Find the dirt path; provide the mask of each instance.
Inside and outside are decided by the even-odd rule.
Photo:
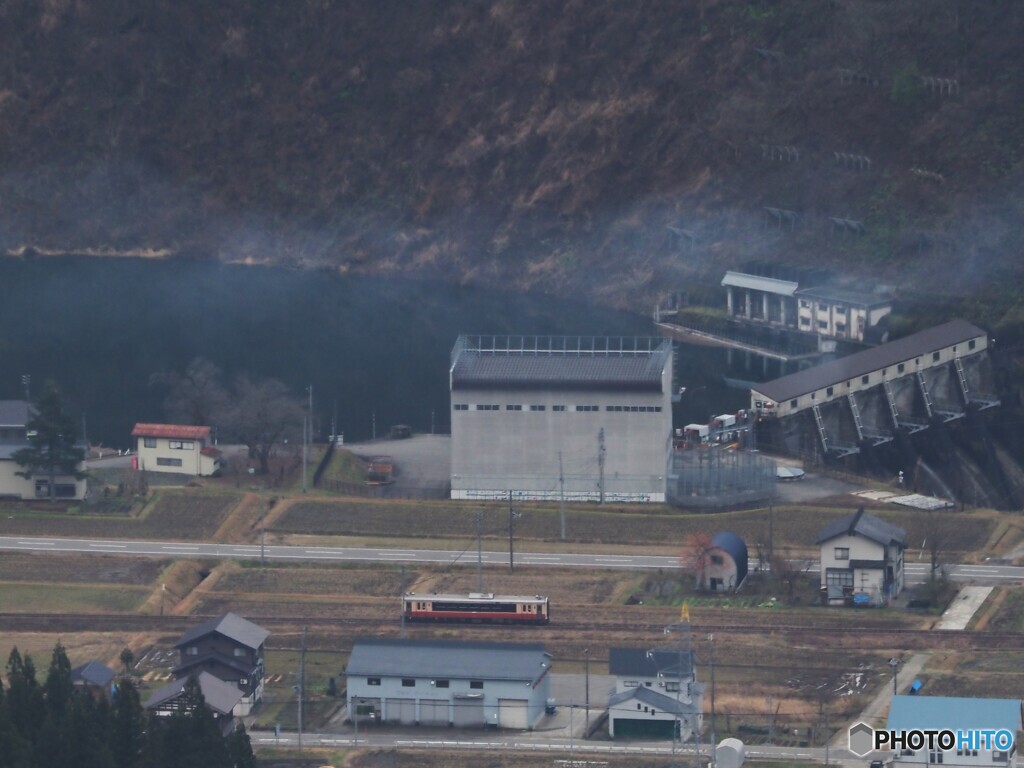
[[[247,540],[250,533],[257,524],[262,510],[262,500],[258,494],[251,492],[246,492],[211,538],[213,542],[230,542],[235,543]]]
[[[175,606],[171,612],[176,615],[185,615],[190,614],[200,600],[214,590],[221,578],[228,572],[237,570],[241,567],[234,563],[226,562],[214,568],[205,579],[200,582]]]

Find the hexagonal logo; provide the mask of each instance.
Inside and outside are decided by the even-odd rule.
[[[849,732],[849,748],[850,752],[859,757],[863,757],[873,751],[874,745],[874,729],[866,723],[859,722],[850,727]]]

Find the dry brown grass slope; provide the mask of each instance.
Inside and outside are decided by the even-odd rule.
[[[345,272],[431,271],[457,279],[584,294],[611,304],[645,309],[665,291],[713,281],[723,268],[752,257],[843,266],[872,283],[1000,298],[990,320],[1021,324],[1015,282],[995,278],[1020,275],[1024,70],[1020,42],[1024,13],[1015,0],[832,0],[650,0],[483,0],[352,3],[318,0],[275,3],[107,0],[100,2],[10,0],[0,5],[0,216],[0,248],[166,248],[193,256],[327,266]],[[765,228],[764,205],[800,211],[805,223],[791,233]],[[833,236],[830,215],[865,221],[864,236]],[[667,225],[682,226],[697,235],[695,248],[671,236]]]

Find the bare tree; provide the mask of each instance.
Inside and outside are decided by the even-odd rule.
[[[190,362],[182,375],[176,372],[162,372],[150,376],[150,384],[168,388],[168,394],[164,402],[164,408],[168,418],[174,422],[193,425],[216,425],[223,420],[226,415],[229,400],[222,382],[222,373],[218,366],[203,357],[197,357]]]
[[[712,549],[711,537],[702,531],[688,535],[686,548],[680,558],[680,562],[684,571],[690,570],[694,572],[696,589],[703,589],[707,587],[706,571],[710,562],[710,553]]]
[[[302,401],[292,395],[283,383],[275,379],[253,380],[242,374],[236,379],[234,387],[234,402],[228,414],[226,426],[231,435],[247,446],[250,457],[259,461],[259,473],[265,474],[269,473],[269,460],[275,446],[284,440],[301,434],[304,413]]]

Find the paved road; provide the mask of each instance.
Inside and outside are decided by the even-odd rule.
[[[569,740],[542,734],[492,732],[474,735],[464,732],[445,736],[424,734],[421,738],[408,738],[407,734],[380,732],[376,730],[369,733],[361,732],[357,738],[353,735],[304,734],[303,746],[344,748],[357,746],[375,748],[462,750],[529,751],[569,753],[580,759],[587,755],[613,754],[652,755],[670,755],[672,751],[671,743],[666,741],[638,742]],[[746,753],[749,758],[768,759],[776,761],[793,760],[824,762],[826,751],[822,748],[803,748],[760,746],[748,746]],[[253,732],[249,734],[255,747],[279,746],[292,749],[298,746],[297,733],[281,733],[280,737],[262,732]],[[852,759],[852,764],[863,765],[863,760],[858,760],[845,750],[831,749],[831,762],[844,762]],[[690,743],[678,747],[678,754],[684,761],[694,756],[694,745]],[[702,752],[706,757],[708,745],[703,745]]]
[[[417,563],[451,563],[458,560],[470,566],[477,560],[474,552],[353,547],[325,547],[269,545],[261,549],[259,544],[223,544],[219,543],[82,539],[3,536],[0,540],[0,550],[8,550],[140,555],[171,557],[215,558],[285,560]],[[515,565],[643,570],[648,569],[674,569],[679,567],[678,558],[669,556],[516,552],[514,558]],[[997,584],[1024,580],[1024,567],[1001,565],[951,565],[947,569],[952,580],[964,582]],[[927,578],[929,565],[925,563],[909,563],[905,565],[907,584],[920,583]],[[506,552],[484,551],[482,555],[483,565],[508,567],[509,557]],[[809,572],[817,573],[819,569],[817,562],[796,563]]]

